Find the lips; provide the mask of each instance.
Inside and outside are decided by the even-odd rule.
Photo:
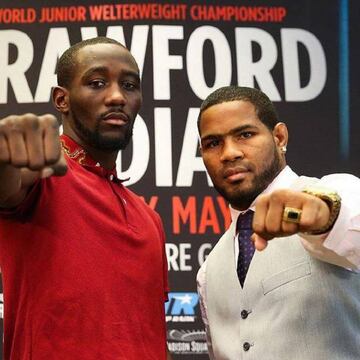
[[[128,121],[129,123],[129,118],[125,113],[121,112],[111,112],[102,117],[102,120],[106,123],[111,125],[115,125],[120,126],[126,124]]]
[[[232,168],[229,168],[225,170],[223,175],[225,180],[229,181],[230,182],[234,182],[243,180],[248,173],[249,173],[249,169],[248,169],[244,167],[236,167]]]

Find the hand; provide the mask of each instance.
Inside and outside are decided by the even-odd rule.
[[[257,200],[253,223],[254,234],[251,236],[257,250],[262,250],[266,248],[267,242],[276,237],[282,237],[292,235],[301,232],[315,231],[322,228],[328,223],[330,215],[330,211],[326,202],[315,196],[296,191],[284,189],[285,190],[277,190],[269,194],[260,195]],[[288,222],[283,220],[284,207],[290,207],[302,210],[299,223]]]
[[[19,116],[13,115],[0,120],[0,165],[8,165],[25,170],[37,171],[41,177],[46,177],[52,175],[61,176],[65,174],[67,169],[67,165],[62,153],[59,138],[59,126],[55,116],[48,114],[40,116],[32,114],[25,114]]]

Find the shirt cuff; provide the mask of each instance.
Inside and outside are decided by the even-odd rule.
[[[319,259],[345,268],[351,270],[360,270],[360,244],[359,240],[360,228],[360,216],[354,217],[352,219],[350,210],[343,203],[340,212],[331,231],[325,234],[315,235],[300,234],[303,245],[310,254]]]

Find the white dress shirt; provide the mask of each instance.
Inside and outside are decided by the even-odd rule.
[[[299,234],[303,245],[310,255],[320,260],[334,264],[345,268],[351,271],[360,272],[360,179],[348,174],[332,174],[319,179],[313,179],[316,183],[316,187],[326,188],[337,191],[341,198],[341,209],[337,219],[331,231],[325,234],[319,235],[311,235]],[[269,193],[277,189],[290,188],[301,191],[303,189],[292,186],[299,177],[296,173],[291,170],[289,166],[286,166],[273,181],[261,194]],[[206,260],[198,271],[197,278],[197,283],[200,300],[200,305],[203,321],[209,335],[206,299]],[[234,265],[236,269],[239,249],[237,238],[234,232],[234,249],[236,262]],[[236,221],[241,211],[234,210],[230,205],[230,209],[232,221]],[[255,210],[256,198],[249,208]],[[211,344],[209,336],[207,336],[209,348],[211,350]]]

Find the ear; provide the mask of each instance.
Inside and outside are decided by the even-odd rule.
[[[201,156],[202,156],[202,148],[200,135],[198,135],[198,150]]]
[[[286,152],[286,148],[288,141],[288,131],[287,127],[284,123],[280,122],[275,125],[275,126],[272,132],[275,143],[280,153],[284,154]]]
[[[58,111],[63,114],[67,114],[69,111],[69,94],[67,89],[63,87],[59,86],[57,86],[52,89],[52,100],[54,105],[57,110]]]

